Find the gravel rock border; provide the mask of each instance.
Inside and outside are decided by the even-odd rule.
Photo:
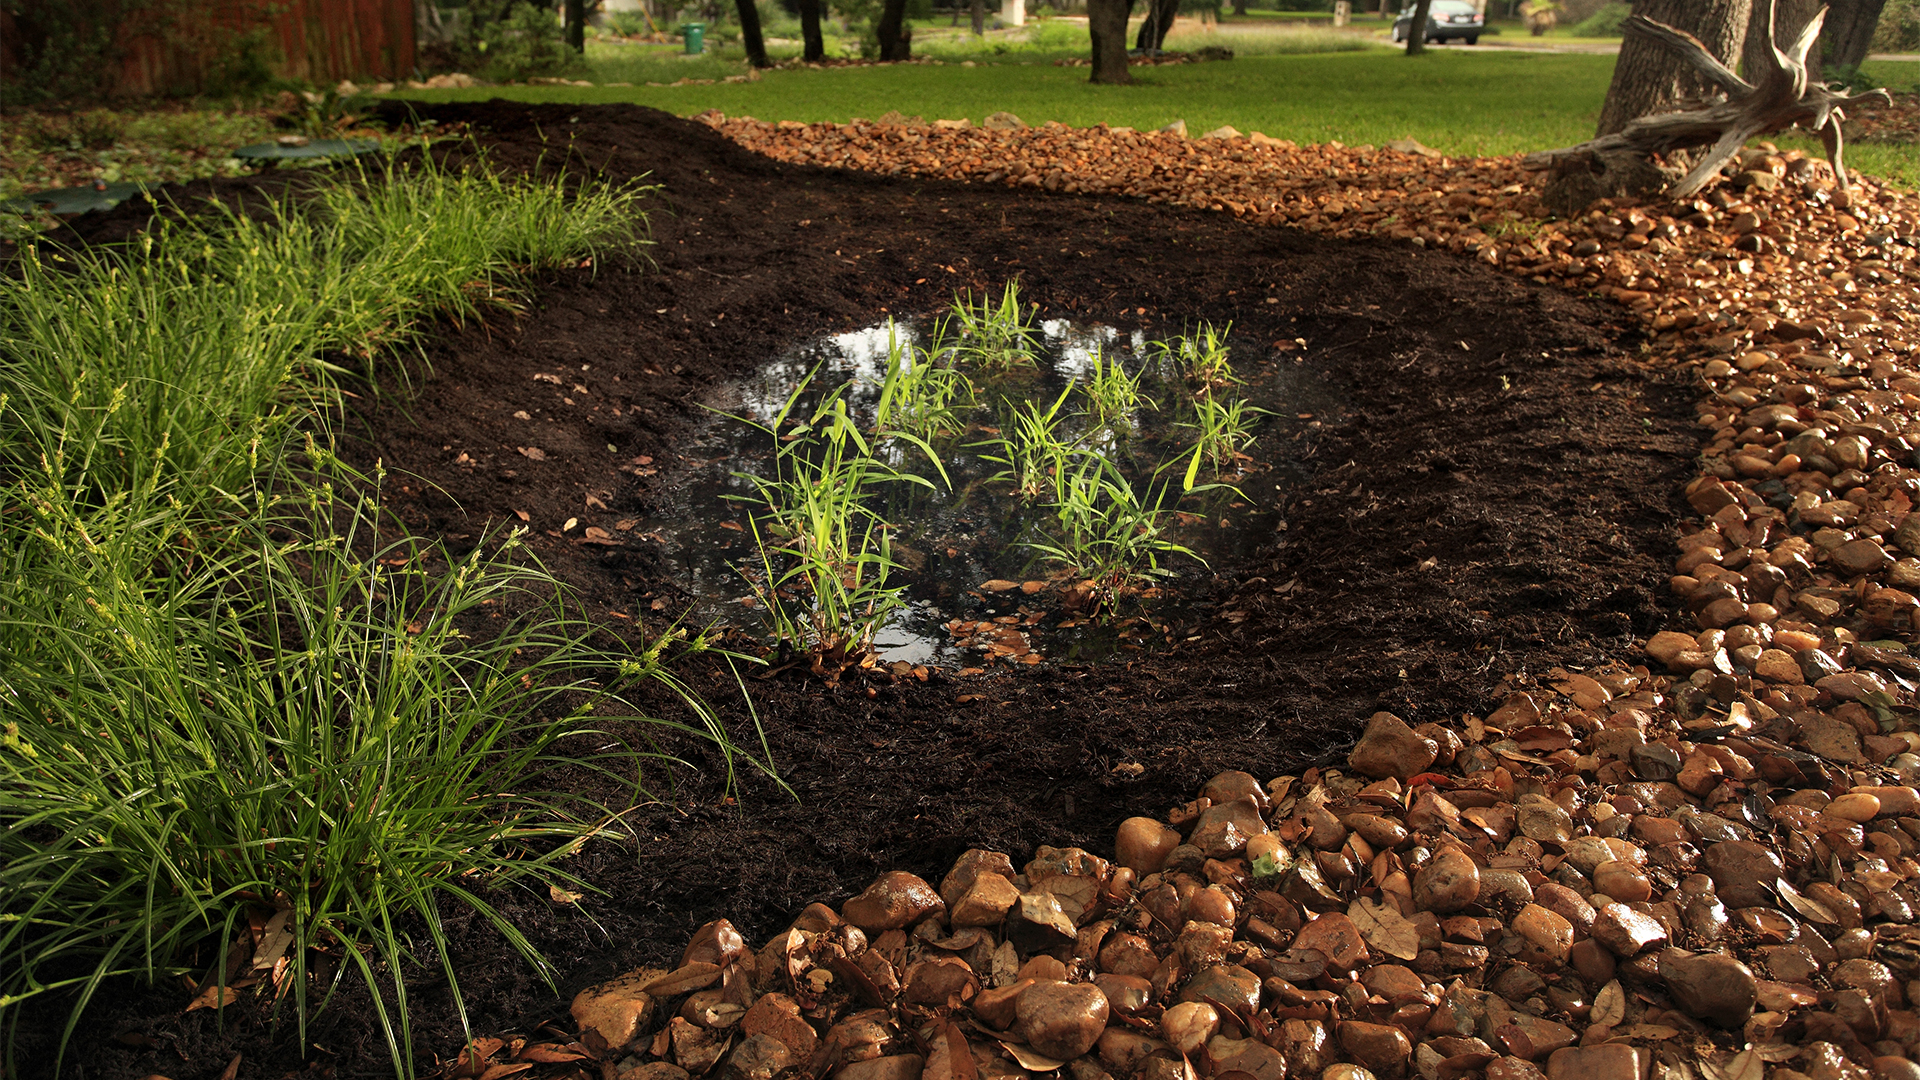
[[[994,1080],[1064,1070],[1075,1080],[1460,1080],[1920,1080],[1920,710],[1920,372],[1920,199],[1862,181],[1845,201],[1824,164],[1767,148],[1746,151],[1724,183],[1687,204],[1605,202],[1576,221],[1547,220],[1517,159],[1451,160],[1423,147],[1299,147],[1259,135],[1196,139],[1115,129],[982,129],[954,124],[775,124],[701,116],[745,146],[785,161],[1159,200],[1342,236],[1378,235],[1461,253],[1520,275],[1616,300],[1645,322],[1648,366],[1685,368],[1697,377],[1702,453],[1674,563],[1675,624],[1603,667],[1514,676],[1484,714],[1413,728],[1388,712],[1373,715],[1344,767],[1266,779],[1226,772],[1160,819],[1128,819],[1108,855],[1043,847],[1018,867],[1006,853],[970,850],[938,884],[891,872],[837,910],[814,904],[777,938],[753,948],[724,919],[699,930],[675,971],[637,971],[578,995],[572,1044],[481,1041],[451,1067],[451,1075],[501,1076],[517,1062],[593,1060],[608,1079]]]

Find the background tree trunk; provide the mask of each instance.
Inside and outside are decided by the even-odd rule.
[[[1132,0],[1087,0],[1092,62],[1090,82],[1105,84],[1127,84],[1132,82],[1127,66],[1126,25]]]
[[[983,36],[985,27],[985,5],[984,0],[972,0],[970,7],[972,33],[976,36]]]
[[[824,59],[824,42],[821,25],[821,0],[797,0],[798,13],[801,21],[803,38],[803,61],[810,63],[818,62]]]
[[[1814,55],[1823,57],[1825,65],[1845,69],[1855,68],[1866,59],[1871,41],[1887,0],[1830,0],[1827,18],[1820,42]]]
[[[565,0],[564,12],[566,43],[577,55],[584,55],[585,25],[584,0]]]
[[[879,59],[883,61],[903,61],[910,58],[910,35],[903,33],[905,0],[885,0],[879,22],[876,28],[879,45]]]
[[[1247,0],[1233,0],[1233,14],[1237,16],[1245,16],[1247,13]]]
[[[1758,73],[1770,69],[1774,63],[1769,52],[1766,0],[1754,0],[1749,20],[1739,69],[1749,81],[1753,81]],[[1800,30],[1823,6],[1823,0],[1774,0],[1774,40],[1784,43],[1795,40]],[[1819,46],[1812,55],[1818,57]]]
[[[1412,14],[1412,20],[1407,28],[1406,55],[1417,55],[1426,52],[1426,28],[1430,13],[1431,0],[1416,0]]]
[[[1177,15],[1180,0],[1147,0],[1146,17],[1139,29],[1136,39],[1135,47],[1142,50],[1160,50]]]
[[[755,0],[736,0],[736,6],[742,29],[742,38],[749,62],[753,68],[767,68],[771,66],[766,51]],[[569,0],[570,4],[578,0]]]
[[[1706,95],[1711,88],[1686,61],[1651,37],[1630,31],[1625,35],[1597,128],[1597,135],[1616,134],[1631,119],[1671,110],[1681,101]],[[1753,0],[1636,0],[1632,12],[1690,33],[1717,59],[1732,67],[1744,46]]]

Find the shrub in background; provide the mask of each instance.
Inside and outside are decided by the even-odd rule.
[[[504,17],[486,21],[478,26],[478,47],[483,55],[486,75],[495,80],[513,80],[536,76],[555,76],[571,70],[581,63],[580,57],[567,46],[561,24],[554,10],[522,0],[510,6]]]
[[[1577,36],[1592,37],[1620,37],[1624,34],[1623,24],[1632,11],[1630,4],[1615,1],[1607,4],[1592,15],[1570,27],[1570,32]]]
[[[1873,52],[1920,52],[1920,0],[1886,0],[1871,46]]]

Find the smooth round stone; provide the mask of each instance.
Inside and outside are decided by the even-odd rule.
[[[1182,1002],[1168,1008],[1161,1018],[1161,1030],[1168,1043],[1179,1053],[1190,1054],[1204,1045],[1219,1030],[1220,1018],[1217,1010],[1209,1004],[1197,1002]]]
[[[1320,1075],[1320,1080],[1376,1080],[1374,1074],[1364,1067],[1345,1063],[1338,1063],[1325,1068]]]
[[[1881,807],[1880,799],[1874,795],[1866,793],[1849,793],[1835,798],[1826,808],[1826,813],[1850,821],[1862,823],[1870,820],[1879,814]]]
[[[1634,864],[1620,860],[1609,860],[1598,865],[1593,872],[1592,879],[1596,890],[1619,901],[1628,903],[1648,901],[1653,894],[1653,885],[1647,874]]]
[[[884,874],[859,895],[847,901],[842,910],[842,918],[870,934],[908,927],[930,913],[944,908],[944,902],[929,884],[915,875],[901,871],[893,871]]]
[[[1659,971],[1675,1004],[1688,1015],[1728,1029],[1739,1028],[1751,1017],[1757,997],[1756,978],[1746,965],[1726,954],[1708,953],[1669,961],[1661,960]]]
[[[1521,958],[1531,962],[1558,964],[1566,961],[1574,939],[1574,926],[1568,919],[1536,903],[1530,903],[1525,906],[1514,919],[1510,927],[1525,943]]]
[[[1128,1015],[1136,1014],[1151,1004],[1153,995],[1151,982],[1144,978],[1102,972],[1094,977],[1093,982],[1104,994],[1112,1010]]]
[[[1896,1056],[1877,1056],[1872,1060],[1871,1069],[1874,1080],[1920,1080],[1920,1065],[1908,1058]]]
[[[1778,856],[1766,846],[1750,841],[1733,840],[1714,844],[1706,849],[1701,858],[1701,865],[1711,878],[1722,901],[1729,908],[1769,906],[1775,902],[1769,887],[1783,874],[1784,867]]]
[[[1417,908],[1438,913],[1455,912],[1471,904],[1477,899],[1480,889],[1479,869],[1470,855],[1456,846],[1440,850],[1416,875],[1413,884],[1414,901]]]
[[[1395,778],[1404,780],[1427,769],[1438,758],[1438,745],[1432,740],[1418,734],[1401,719],[1388,712],[1378,712],[1371,717],[1365,731],[1350,755],[1350,765],[1357,772],[1375,779]]]
[[[1168,856],[1183,841],[1180,833],[1160,821],[1146,817],[1131,817],[1122,822],[1116,834],[1115,847],[1115,862],[1142,875],[1157,873],[1164,867]]]
[[[1337,1024],[1336,1033],[1342,1048],[1361,1065],[1376,1075],[1398,1075],[1404,1072],[1413,1050],[1411,1041],[1402,1029],[1394,1025],[1369,1023],[1356,1021],[1344,1021]]]
[[[1188,919],[1230,927],[1235,924],[1235,908],[1231,893],[1216,885],[1195,892],[1188,901],[1187,913]]]
[[[1862,538],[1846,542],[1831,552],[1828,556],[1834,565],[1849,575],[1856,575],[1878,572],[1893,561],[1876,541]]]
[[[1874,932],[1861,928],[1855,928],[1844,932],[1834,939],[1833,946],[1836,957],[1843,961],[1859,960],[1870,956],[1875,942]]]
[[[1073,1060],[1090,1050],[1106,1026],[1109,1016],[1109,1003],[1097,986],[1087,983],[1039,982],[1023,991],[1016,1004],[1016,1029],[1036,1052],[1058,1060]]]

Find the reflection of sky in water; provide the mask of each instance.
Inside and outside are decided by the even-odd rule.
[[[907,369],[912,369],[913,347],[920,341],[912,325],[891,322],[829,337],[826,341],[791,352],[763,366],[756,374],[736,384],[737,402],[726,410],[764,423],[776,415],[808,373],[820,368],[813,391],[829,389],[851,379],[857,384],[847,392],[848,405],[859,415],[869,415],[877,400],[892,346],[901,348]]]

